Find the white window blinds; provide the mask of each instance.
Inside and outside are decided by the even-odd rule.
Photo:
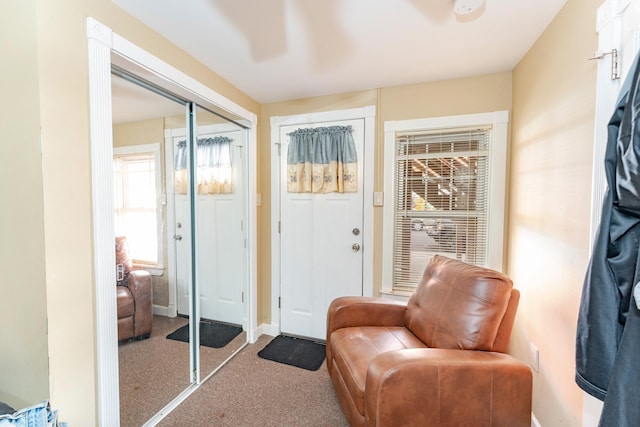
[[[397,132],[395,139],[395,193],[393,226],[394,230],[393,253],[393,290],[411,290],[419,283],[427,263],[433,255],[439,254],[477,265],[487,265],[489,183],[489,167],[491,143],[491,126],[433,131]]]

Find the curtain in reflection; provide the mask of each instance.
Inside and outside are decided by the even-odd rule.
[[[232,139],[224,136],[198,139],[196,153],[197,175],[197,193],[202,194],[228,194],[233,192],[231,148]],[[188,153],[186,141],[179,141],[175,156],[175,193],[186,194],[188,185],[188,167],[187,163]]]
[[[332,126],[306,129],[299,129],[289,134],[290,140],[287,157],[287,190],[291,193],[306,193],[357,192],[357,155],[351,126]]]

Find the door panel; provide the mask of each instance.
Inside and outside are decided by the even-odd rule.
[[[362,275],[363,197],[364,119],[280,127],[281,140],[281,281],[280,285],[281,305],[281,331],[287,334],[324,339],[326,334],[326,313],[330,302],[338,296],[353,295],[362,295]],[[326,194],[288,193],[286,185],[286,157],[289,141],[288,134],[297,129],[333,125],[351,125],[358,155],[358,191],[354,193],[330,193]],[[353,245],[358,245],[359,249],[354,250]],[[355,235],[353,229],[359,229]]]
[[[244,300],[246,261],[245,234],[243,223],[243,216],[242,141],[239,131],[230,132],[202,133],[198,137],[228,136],[235,141],[232,148],[233,154],[234,192],[229,194],[201,195],[196,196],[196,216],[198,281],[200,296],[200,316],[204,319],[213,320],[247,326]],[[179,314],[189,316],[190,311],[189,296],[191,270],[188,262],[191,246],[189,225],[190,221],[189,199],[187,195],[175,194],[175,234],[180,237],[176,242],[176,266],[177,308]],[[185,138],[175,137],[173,143],[174,150],[178,143]]]

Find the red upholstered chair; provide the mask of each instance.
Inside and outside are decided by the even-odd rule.
[[[118,336],[119,341],[130,339],[144,339],[149,337],[152,329],[152,286],[150,274],[145,270],[132,270],[132,260],[129,253],[127,238],[123,236],[115,237],[116,263],[116,273],[117,281],[116,286],[117,302]]]

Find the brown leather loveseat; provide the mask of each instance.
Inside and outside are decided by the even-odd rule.
[[[117,301],[118,341],[135,338],[144,339],[149,337],[152,329],[152,284],[150,274],[144,270],[132,270],[132,261],[130,256],[126,237],[115,237],[117,278],[116,289]]]
[[[328,311],[327,326],[327,367],[342,408],[351,426],[482,426],[529,427],[531,422],[532,373],[529,367],[506,353],[519,299],[519,292],[513,288],[511,280],[498,272],[436,255],[426,268],[421,282],[407,304],[369,297],[341,297],[332,302]]]

